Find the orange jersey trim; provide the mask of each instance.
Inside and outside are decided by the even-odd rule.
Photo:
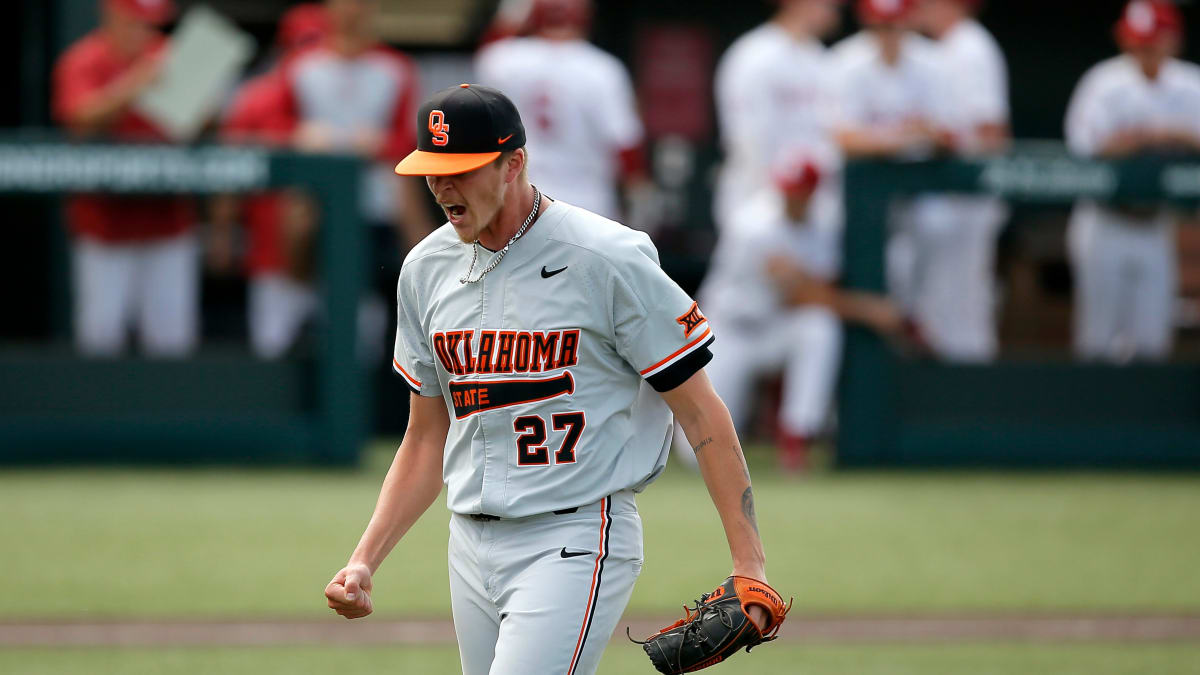
[[[641,371],[639,373],[643,376],[647,375],[688,351],[707,338],[711,333],[711,329],[706,327],[706,330],[697,338],[675,352],[651,366]]]
[[[422,386],[421,382],[407,372],[400,364],[397,359],[393,358],[393,366],[399,373],[418,388]]]

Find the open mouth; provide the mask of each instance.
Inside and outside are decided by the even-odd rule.
[[[460,204],[442,203],[441,205],[448,218],[452,224],[458,224],[462,222],[467,210],[466,206]]]

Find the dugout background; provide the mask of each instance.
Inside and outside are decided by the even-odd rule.
[[[1020,139],[1060,139],[1066,103],[1080,76],[1093,64],[1115,53],[1110,31],[1124,3],[1120,0],[1079,1],[987,0],[980,18],[1000,42],[1008,60],[1014,135]],[[57,196],[4,196],[0,203],[6,214],[3,244],[0,248],[0,282],[6,290],[6,311],[0,313],[0,345],[58,340],[60,345],[69,335],[69,308],[59,301],[66,294],[65,235],[57,222]],[[6,3],[0,23],[0,56],[8,67],[0,69],[0,81],[9,95],[0,99],[0,128],[49,127],[49,82],[54,60],[64,47],[94,25],[96,0],[49,0]],[[598,0],[593,35],[596,42],[625,60],[633,73],[639,72],[638,38],[654,28],[681,27],[697,30],[711,42],[714,61],[733,40],[768,17],[774,7],[769,0],[743,2],[666,0],[651,2]],[[709,170],[719,159],[716,134],[712,132],[692,148],[698,163],[688,189],[689,208],[682,226],[659,242],[665,266],[689,291],[700,281],[711,245]],[[260,45],[270,45],[276,16],[291,3],[283,0],[214,0],[208,2],[254,34]],[[940,386],[987,387],[973,373],[960,369],[945,376],[922,369],[903,391],[920,393],[904,411],[936,409]],[[440,44],[396,44],[423,59],[446,53],[467,57],[495,2],[463,0],[475,9],[461,38]],[[1170,398],[1172,418],[1191,422],[1200,417],[1193,403],[1195,371],[1183,366],[1126,382],[1126,388],[1160,380],[1183,394]],[[404,403],[405,389],[382,373],[375,373],[374,430],[390,433],[402,430],[403,416],[388,413]],[[1065,215],[1065,204],[1018,207],[1006,238],[1008,248],[1031,223]],[[1000,373],[1010,401],[1020,397],[1021,388],[1059,371],[1008,369]],[[206,285],[206,326],[221,326],[212,313],[237,314],[221,303],[238,295],[240,289]],[[1042,281],[1063,295],[1069,294],[1069,280],[1052,267],[1038,271]],[[419,12],[428,4],[407,0],[381,0],[382,4]],[[1200,35],[1200,12],[1185,7],[1191,36]],[[1076,421],[1084,425],[1090,413],[1102,418],[1104,405],[1093,400]],[[989,443],[988,461],[1003,463],[1004,442]],[[982,409],[947,413],[964,420],[987,411]],[[1185,58],[1200,60],[1200,45],[1188,44]],[[849,2],[842,34],[855,31]],[[1079,387],[1096,382],[1079,369]],[[998,407],[1011,415],[1023,408],[1001,403]],[[1061,391],[1068,395],[1073,385],[1068,375]],[[1167,424],[1161,415],[1145,424]],[[1114,409],[1126,398],[1111,397]],[[1126,407],[1122,415],[1127,418],[1138,418]],[[177,0],[182,9],[197,2]],[[1056,370],[1066,366],[1060,353]],[[1137,439],[1136,427],[1127,438]]]

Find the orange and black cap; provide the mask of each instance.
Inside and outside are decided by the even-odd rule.
[[[504,94],[494,88],[471,84],[463,84],[437,92],[420,106],[417,119],[418,147],[395,167],[395,173],[402,175],[431,176],[456,175],[477,169],[496,159],[502,152],[524,147],[526,140],[525,131],[516,107]]]

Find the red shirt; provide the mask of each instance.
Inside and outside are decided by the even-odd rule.
[[[67,206],[67,219],[74,232],[109,242],[143,241],[176,235],[189,229],[195,221],[194,208],[191,199],[175,197],[144,197],[88,195],[69,198]],[[95,30],[73,45],[58,59],[53,76],[53,113],[61,123],[68,124],[75,112],[131,68],[138,60],[120,55],[101,30]],[[132,142],[164,142],[167,136],[150,120],[127,108],[119,113],[103,135],[104,140]],[[146,54],[157,51],[166,44],[161,36],[146,50]]]
[[[296,118],[291,111],[286,77],[282,65],[244,83],[236,94],[222,128],[222,136],[227,142],[267,145],[284,145],[289,142],[297,126]],[[247,270],[251,276],[281,270],[285,263],[280,231],[282,200],[277,193],[252,195],[243,202],[243,217],[248,233],[246,260]]]

